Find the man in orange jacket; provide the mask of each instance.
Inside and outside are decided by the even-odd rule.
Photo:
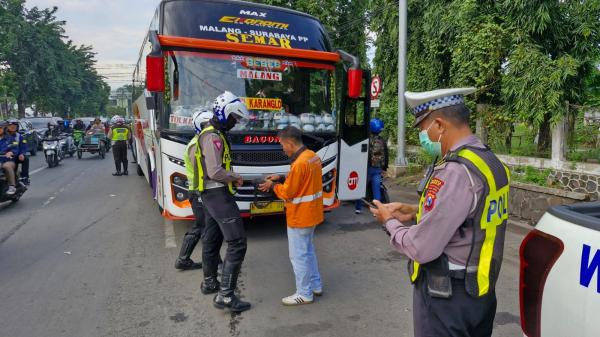
[[[313,303],[313,295],[320,296],[323,290],[313,241],[315,228],[324,221],[323,208],[322,173],[321,161],[318,155],[304,146],[302,142],[302,132],[296,128],[291,126],[279,131],[280,142],[286,155],[291,159],[291,166],[287,178],[276,175],[269,176],[265,182],[258,187],[262,191],[273,191],[277,197],[285,201],[287,222],[287,230],[290,258],[295,275],[296,287],[296,293],[281,300],[284,305],[292,306]]]

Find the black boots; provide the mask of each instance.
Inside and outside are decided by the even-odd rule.
[[[189,270],[198,269],[202,268],[202,263],[197,263],[190,259],[190,257],[194,249],[200,238],[196,235],[186,234],[183,240],[180,255],[177,259],[175,264],[175,268],[181,270]]]
[[[237,281],[239,274],[241,265],[237,264],[233,265],[229,262],[225,260],[223,268],[222,280],[220,286],[219,293],[214,297],[213,304],[216,308],[233,312],[242,312],[251,309],[251,304],[240,299],[234,293],[237,286]]]
[[[120,171],[118,171],[112,174],[114,176],[121,176],[122,175]]]
[[[200,288],[201,288],[201,293],[205,295],[217,293],[219,289],[220,285],[216,275],[213,275],[209,276],[205,276]]]

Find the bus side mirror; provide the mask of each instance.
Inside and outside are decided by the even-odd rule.
[[[361,95],[362,87],[362,83],[363,73],[361,69],[350,68],[348,71],[348,97],[354,99],[358,99]]]
[[[146,58],[146,89],[151,92],[165,92],[164,59],[162,55],[158,56],[152,56],[148,55]]]

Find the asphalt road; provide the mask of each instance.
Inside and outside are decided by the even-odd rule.
[[[0,206],[0,335],[14,337],[47,336],[274,336],[412,336],[412,291],[406,272],[406,258],[390,249],[386,236],[367,214],[354,216],[352,205],[346,204],[326,216],[327,220],[317,231],[316,244],[325,293],[315,304],[291,308],[281,306],[280,299],[294,292],[292,272],[288,257],[284,220],[280,217],[258,218],[247,222],[249,247],[239,286],[242,296],[253,304],[253,309],[240,315],[227,314],[212,308],[212,297],[200,295],[201,271],[178,272],[173,267],[180,241],[190,223],[164,221],[150,195],[150,190],[144,179],[135,175],[135,167],[131,164],[129,177],[112,177],[112,153],[104,161],[87,154],[82,160],[67,159],[57,168],[45,169],[42,156],[32,157],[32,187],[17,204]],[[512,227],[507,235],[504,264],[498,286],[498,307],[494,336],[519,336],[518,299],[518,248],[524,232]],[[394,191],[393,197],[406,201],[414,198],[414,193]],[[199,258],[199,248],[193,258]]]

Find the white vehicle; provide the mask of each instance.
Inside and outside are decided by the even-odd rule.
[[[528,337],[596,337],[600,335],[600,202],[594,202],[552,207],[540,220],[535,229],[526,236],[521,245],[520,288],[521,324],[524,335]]]
[[[273,196],[256,191],[253,183],[269,174],[287,174],[290,162],[279,143],[277,132],[290,124],[304,130],[304,144],[320,156],[323,168],[323,198],[326,209],[337,207],[340,200],[355,200],[365,196],[368,147],[369,102],[368,93],[369,74],[360,71],[358,59],[342,51],[334,51],[320,22],[314,17],[296,11],[248,2],[219,0],[209,2],[187,1],[162,1],[157,9],[133,75],[135,83],[145,83],[145,90],[136,92],[132,110],[135,118],[134,133],[134,152],[138,161],[138,174],[147,177],[163,216],[173,219],[191,219],[193,215],[188,199],[188,184],[182,157],[186,146],[194,135],[191,117],[194,110],[212,108],[213,99],[225,91],[230,91],[244,101],[251,114],[248,123],[240,124],[229,132],[233,170],[244,177],[244,185],[238,189],[235,197],[243,216],[284,212],[284,203]],[[260,13],[272,24],[253,27],[255,20],[245,15],[254,12]],[[323,122],[321,127],[314,126],[317,116]],[[283,26],[286,35],[294,38],[281,38]],[[301,117],[304,113],[306,123],[304,129]]]

